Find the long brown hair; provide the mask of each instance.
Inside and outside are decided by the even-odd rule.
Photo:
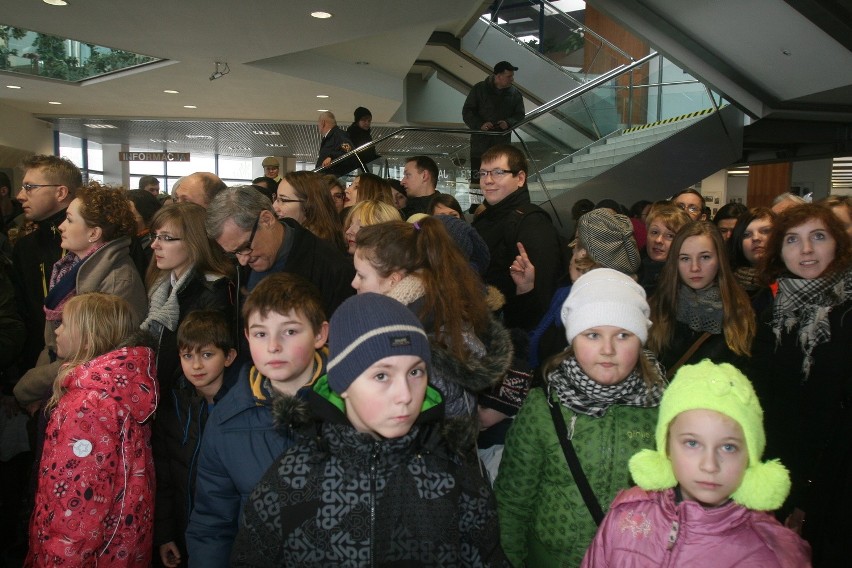
[[[65,361],[54,381],[52,395],[47,405],[48,410],[55,407],[66,391],[62,385],[66,376],[77,366],[115,349],[135,331],[131,309],[127,301],[117,296],[98,292],[90,292],[77,295],[68,301],[63,310],[63,333],[73,334],[78,340],[75,352],[66,354]]]
[[[284,179],[293,187],[296,194],[302,201],[301,205],[304,215],[303,226],[319,238],[330,242],[343,252],[346,248],[343,239],[343,232],[338,213],[328,188],[321,175],[310,171],[296,171],[285,174]]]
[[[393,199],[391,184],[383,178],[371,173],[363,173],[358,176],[357,202],[369,200],[385,202],[390,205],[395,206]]]
[[[710,221],[692,221],[681,228],[677,233],[672,243],[667,260],[661,272],[657,289],[650,300],[652,326],[649,331],[648,347],[656,353],[661,353],[670,346],[673,336],[677,313],[678,295],[681,282],[678,269],[680,251],[686,239],[696,236],[708,236],[711,240],[717,255],[718,267],[715,282],[721,292],[723,316],[722,328],[728,348],[738,355],[750,355],[751,346],[756,330],[756,319],[747,294],[735,279],[727,257],[726,249],[719,229]]]
[[[434,339],[463,361],[470,355],[463,339],[463,333],[471,328],[478,335],[484,333],[488,326],[490,313],[485,301],[483,284],[446,231],[442,222],[432,217],[426,217],[414,225],[401,221],[394,221],[361,228],[356,237],[356,252],[366,259],[383,278],[397,271],[414,274],[421,279],[425,289],[424,306],[419,316],[421,321],[430,317],[434,318]]]
[[[206,211],[202,206],[189,202],[178,202],[162,208],[152,218],[150,229],[153,234],[159,231],[164,225],[169,224],[179,234],[173,235],[182,239],[181,243],[186,246],[191,264],[196,273],[202,275],[209,273],[217,274],[231,278],[234,276],[234,269],[224,256],[219,247],[211,242],[207,235],[205,228]],[[162,277],[167,276],[168,272],[158,268],[153,258],[146,272],[146,286],[149,291]]]

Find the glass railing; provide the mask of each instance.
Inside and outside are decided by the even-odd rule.
[[[122,70],[163,60],[148,56],[36,32],[10,26],[0,25],[0,71],[24,74],[72,82],[78,82]]]
[[[578,11],[577,17],[563,11],[558,4],[542,0],[530,0],[526,2],[495,2],[493,12],[483,15],[481,19],[488,22],[492,26],[513,37],[521,44],[551,61],[573,76],[584,80],[633,61],[633,57],[581,21],[583,10]]]
[[[673,125],[653,131],[658,137],[667,136],[689,117],[717,111],[725,102],[720,96],[658,54],[652,54],[599,76],[528,113],[513,129],[512,141],[522,148],[530,162],[529,185],[536,202],[545,202],[572,187],[569,164],[576,158],[589,153],[593,147],[604,144],[628,130],[646,127],[671,119]],[[371,164],[360,164],[362,169],[387,177],[391,168],[399,171],[407,156],[422,154],[432,157],[440,167],[439,189],[455,195],[462,205],[478,199],[477,191],[470,189],[469,138],[472,131],[465,129],[402,127],[335,160],[334,164],[350,159],[368,147],[374,146],[383,159]],[[640,143],[629,140],[614,153],[613,163],[623,160],[651,144],[647,138]],[[594,116],[595,135],[590,140],[578,135],[572,123],[590,115]],[[497,137],[500,133],[481,131],[476,133]],[[576,139],[589,140],[583,145],[577,145]],[[603,170],[607,164],[594,164]]]

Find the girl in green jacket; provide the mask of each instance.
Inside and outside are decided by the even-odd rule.
[[[637,450],[653,447],[657,410],[664,384],[664,371],[651,352],[643,350],[650,324],[649,309],[643,289],[631,278],[615,270],[603,268],[590,271],[575,282],[561,312],[570,348],[544,364],[545,387],[532,389],[507,435],[503,458],[495,485],[503,549],[514,566],[578,566],[597,529],[602,507],[607,507],[618,491],[630,485],[627,461]],[[583,473],[570,470],[561,441],[573,446]],[[554,422],[560,415],[565,426],[564,436],[559,436]],[[581,489],[583,476],[591,489],[584,498]]]

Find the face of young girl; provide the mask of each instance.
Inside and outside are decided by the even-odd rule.
[[[828,231],[822,220],[814,218],[787,231],[783,237],[781,255],[787,269],[796,276],[806,279],[811,279],[819,277],[831,263],[834,259],[836,250],[836,240]]]
[[[63,322],[56,330],[56,348],[57,355],[61,358],[66,358],[70,356],[78,350],[80,341],[79,336]]]
[[[743,254],[751,265],[755,266],[765,254],[765,248],[772,229],[772,220],[767,218],[756,219],[749,224],[743,234],[742,246],[743,250]]]
[[[689,287],[695,290],[700,290],[712,285],[715,281],[719,267],[719,262],[713,241],[708,235],[698,235],[684,239],[678,254],[678,270],[681,281]]]
[[[745,437],[740,425],[729,417],[714,411],[705,409],[694,409],[680,413],[670,424],[668,447],[669,458],[684,499],[698,502],[705,506],[714,507],[725,503],[740,486],[749,460]]]
[[[379,274],[375,267],[356,249],[354,260],[355,276],[351,284],[358,294],[370,292],[386,295],[391,289],[395,283],[395,275],[398,273],[393,273],[385,277]]]
[[[574,338],[572,345],[577,362],[585,373],[593,380],[602,385],[615,385],[627,378],[637,365],[641,348],[641,343],[638,337],[630,331],[614,326],[597,326],[583,331]]]

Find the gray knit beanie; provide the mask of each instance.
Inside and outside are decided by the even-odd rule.
[[[345,392],[356,378],[374,363],[384,358],[399,355],[412,355],[420,357],[427,365],[427,374],[431,362],[429,341],[422,325],[414,313],[401,303],[389,297],[373,293],[366,293],[351,297],[337,308],[329,322],[329,348],[328,381],[330,388],[339,394]]]
[[[640,254],[633,233],[633,227],[630,221],[626,216],[615,213],[607,209],[596,209],[583,215],[578,222],[578,238],[581,245],[585,247],[591,259],[604,267],[614,269],[629,275],[636,274],[641,264]]]

